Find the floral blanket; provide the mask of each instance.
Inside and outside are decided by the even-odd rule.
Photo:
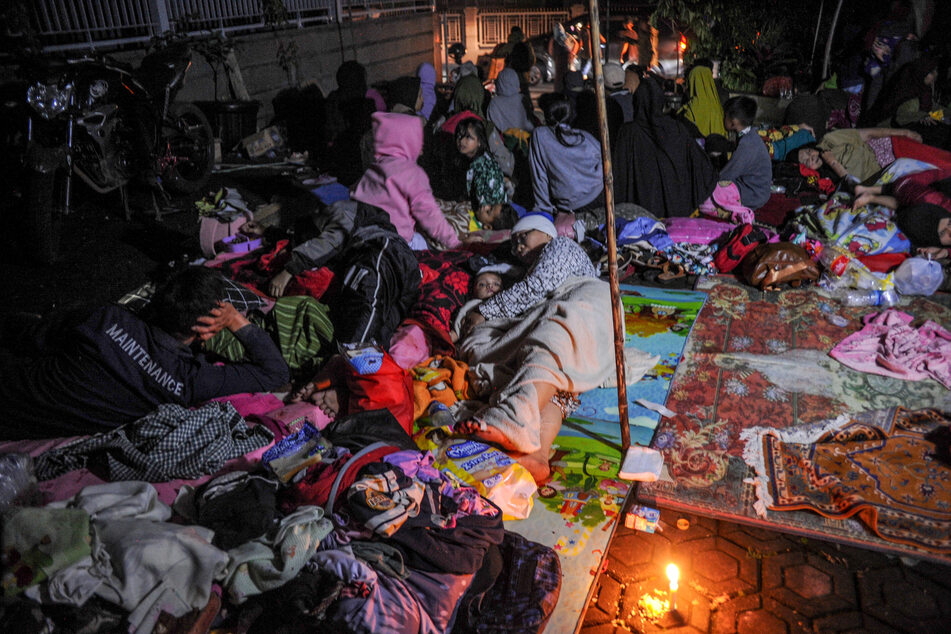
[[[872,204],[852,209],[852,196],[839,190],[813,212],[824,238],[836,244],[847,248],[854,253],[865,255],[909,252],[911,243],[898,228],[894,221],[894,211],[883,206]],[[890,183],[901,177],[928,169],[933,169],[931,165],[912,159],[898,159],[882,173],[876,183],[882,185]]]

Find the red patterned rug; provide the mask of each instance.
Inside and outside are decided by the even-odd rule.
[[[728,277],[702,278],[696,287],[710,294],[693,328],[671,386],[667,404],[677,415],[661,420],[651,444],[665,455],[665,476],[659,481],[638,486],[638,498],[646,503],[877,549],[935,559],[934,553],[882,540],[855,518],[831,519],[808,511],[770,512],[765,520],[757,515],[753,471],[743,460],[744,443],[739,434],[749,427],[766,427],[782,430],[837,417],[844,414],[902,406],[912,409],[932,408],[951,413],[951,392],[933,380],[913,382],[853,371],[828,356],[829,350],[844,337],[861,328],[861,317],[873,309],[844,307],[811,289],[761,293]],[[929,318],[946,327],[951,323],[951,309],[923,298],[915,298],[900,307],[922,321]],[[835,313],[849,320],[845,327],[835,326],[828,318]]]

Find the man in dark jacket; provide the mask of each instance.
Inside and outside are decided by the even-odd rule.
[[[102,432],[143,417],[164,402],[192,406],[215,397],[244,392],[269,391],[289,382],[289,370],[276,346],[264,331],[253,325],[230,304],[220,301],[225,294],[224,281],[216,271],[194,266],[175,275],[159,289],[141,317],[117,305],[57,315],[28,329],[11,350],[0,351],[0,439],[46,438]],[[221,330],[228,329],[243,343],[250,361],[242,363],[216,364],[190,347],[194,342],[208,339]]]

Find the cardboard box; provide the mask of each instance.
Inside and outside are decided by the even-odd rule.
[[[660,514],[659,510],[644,506],[638,505],[632,507],[625,517],[625,527],[654,534],[658,525]]]
[[[283,146],[284,142],[279,129],[275,126],[272,126],[259,131],[254,134],[244,138],[241,143],[245,151],[249,158],[256,158],[265,155],[270,151]]]

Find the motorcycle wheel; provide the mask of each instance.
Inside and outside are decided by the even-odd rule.
[[[53,265],[58,257],[64,208],[66,175],[63,167],[48,172],[34,171],[30,174],[29,193],[25,218],[28,243],[32,244],[34,257],[42,265]]]
[[[161,172],[163,185],[173,193],[190,194],[201,190],[207,182],[214,164],[214,133],[205,115],[193,104],[173,104],[170,114],[172,125],[163,128],[162,146],[160,150]]]

